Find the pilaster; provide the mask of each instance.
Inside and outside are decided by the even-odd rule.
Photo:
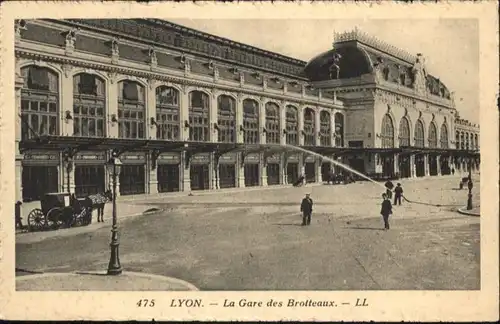
[[[424,167],[425,175],[426,177],[430,175],[429,160],[429,156],[430,155],[426,154],[424,156]]]
[[[437,175],[440,176],[442,175],[441,164],[441,156],[438,155],[436,158],[437,168]]]
[[[118,122],[118,88],[117,77],[116,73],[109,73],[109,80],[107,83],[108,90],[107,107],[107,120],[108,118],[107,127],[107,133],[108,137],[113,138],[118,138],[119,129]]]
[[[148,171],[149,169],[149,183],[149,188],[148,193],[150,194],[154,194],[158,193],[158,184],[157,171],[158,165],[156,165],[153,169],[153,163],[151,153],[147,153],[147,157],[146,167]]]
[[[260,156],[260,161],[259,165],[260,171],[260,178],[259,185],[263,187],[267,187],[268,186],[267,175],[267,162],[265,159],[264,153],[261,153]]]
[[[59,114],[61,117],[61,122],[60,133],[65,136],[74,136],[74,128],[73,109],[73,81],[72,70],[73,68],[69,65],[64,65],[63,68],[64,73],[62,74],[61,83],[61,104],[59,107]]]
[[[145,127],[146,135],[145,133],[146,138],[152,139],[156,139],[157,130],[156,125],[152,123],[152,117],[156,122],[156,80],[152,79],[148,79],[148,85],[146,88],[146,100],[145,123]]]
[[[285,145],[286,143],[286,135],[284,132],[284,131],[286,128],[286,106],[284,102],[282,102],[280,106],[279,114],[280,118],[280,128],[281,126],[280,133],[280,143],[281,145]]]
[[[20,117],[21,113],[21,88],[23,87],[24,81],[20,72],[16,71],[15,88],[15,103],[16,107],[15,124],[15,197],[16,201],[22,201],[22,192],[23,188],[22,181],[22,162],[24,158],[24,155],[20,153],[19,145],[22,138],[22,122]],[[20,207],[22,208],[22,204]]]
[[[180,132],[179,137],[180,135],[180,141],[185,141],[189,140],[189,128],[185,126],[185,121],[189,121],[189,95],[184,86],[181,92],[180,90],[180,103],[179,122]]]
[[[181,170],[181,180],[182,182],[181,191],[186,192],[190,192],[191,190],[190,170],[190,166],[187,160],[187,153],[182,151],[181,156],[181,166],[180,164]]]
[[[323,182],[322,177],[322,162],[321,158],[317,157],[316,160],[316,169],[315,182],[317,183],[321,183]]]
[[[410,156],[410,177],[412,178],[416,177],[416,170],[415,159],[415,155],[413,154],[411,155]]]
[[[399,154],[395,153],[393,156],[393,167],[394,175],[400,175],[399,162]]]
[[[303,146],[304,144],[304,133],[303,135],[304,127],[304,108],[301,106],[299,106],[298,111],[298,132],[299,146]]]

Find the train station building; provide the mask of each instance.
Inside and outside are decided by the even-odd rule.
[[[375,178],[437,176],[479,167],[479,127],[459,118],[451,92],[438,78],[427,73],[423,55],[411,54],[357,30],[335,35],[333,48],[307,62],[257,48],[157,19],[86,19],[48,20],[18,20],[15,25],[16,89],[17,120],[16,127],[16,192],[19,200],[36,200],[46,192],[70,191],[79,196],[105,191],[111,183],[104,164],[113,155],[118,156],[123,164],[118,186],[120,195],[290,184],[304,173],[308,182],[320,182],[332,172],[342,172],[329,161],[311,153],[294,150],[289,144],[335,159]]]

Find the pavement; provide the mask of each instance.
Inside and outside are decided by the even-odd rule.
[[[198,290],[195,286],[182,280],[163,276],[142,273],[130,272],[123,272],[122,274],[110,276],[103,272],[81,272],[79,273],[47,273],[22,276],[16,278],[16,290],[21,291],[189,291]]]
[[[466,203],[467,190],[457,190],[459,176],[449,177],[401,180],[407,198],[418,203],[395,206],[390,231],[384,231],[380,214],[380,198],[383,188],[365,181],[347,185],[314,185],[303,188],[286,187],[275,190],[238,190],[230,193],[184,195],[171,199],[145,198],[124,202],[142,211],[154,207],[163,211],[145,216],[129,217],[120,216],[120,258],[124,271],[152,274],[176,278],[192,283],[201,290],[394,290],[447,290],[480,288],[479,249],[479,217],[465,217],[456,211]],[[23,234],[16,236],[16,275],[23,276],[30,271],[49,273],[68,273],[106,269],[109,258],[109,228],[105,224],[86,232],[60,235],[63,231],[53,231],[50,237],[39,240],[26,240]],[[299,203],[306,192],[310,192],[315,204],[311,227],[300,227]],[[69,290],[74,289],[75,284],[62,284]],[[107,283],[95,283],[101,288]],[[92,290],[94,284],[89,283],[88,289]]]

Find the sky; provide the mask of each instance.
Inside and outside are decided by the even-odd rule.
[[[328,19],[308,20],[302,19],[290,20],[274,19],[239,19],[235,20],[215,19],[168,19],[169,21],[215,35],[306,61],[332,48],[334,32],[352,31],[356,26],[360,30],[413,54],[420,53],[424,54],[426,70],[435,77],[439,77],[451,92],[455,92],[455,103],[461,117],[479,125],[479,26],[477,20],[471,19],[414,19],[410,20],[384,19],[374,20]]]

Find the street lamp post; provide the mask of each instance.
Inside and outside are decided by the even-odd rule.
[[[73,164],[70,158],[68,157],[67,156],[66,164],[67,188],[68,193],[71,193],[70,188],[70,174],[73,168]]]
[[[469,164],[468,187],[468,191],[469,189],[468,195],[467,206],[467,210],[471,210],[473,208],[472,203],[472,191],[473,185],[471,175],[472,166],[472,162],[473,161],[469,160]]]
[[[107,272],[108,275],[118,275],[122,273],[122,269],[120,264],[119,255],[119,244],[117,222],[116,192],[117,182],[117,175],[119,175],[121,170],[121,162],[118,157],[112,156],[108,161],[106,165],[108,169],[108,174],[112,174],[112,193],[113,197],[112,201],[113,205],[112,210],[112,234],[110,246],[111,248],[111,252],[110,259]]]

